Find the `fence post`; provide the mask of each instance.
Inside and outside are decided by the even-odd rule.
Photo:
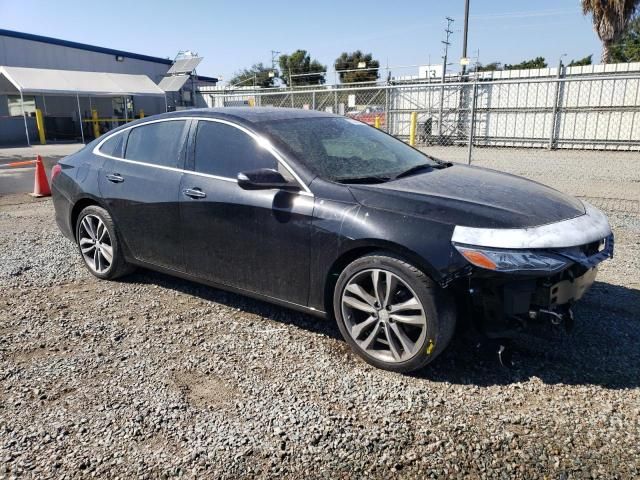
[[[40,110],[38,107],[35,111],[36,115],[36,124],[39,136],[40,144],[45,146],[46,142],[44,123],[43,117],[41,108]]]
[[[475,121],[475,111],[477,99],[477,75],[475,81],[474,81],[472,93],[471,106],[470,118],[469,135],[468,143],[467,160],[469,166],[471,164],[473,144],[474,133]]]
[[[443,118],[444,98],[445,90],[445,75],[444,72],[441,80],[440,97],[438,115],[438,144],[442,146],[442,136],[443,130],[442,126]],[[446,69],[446,64],[445,67]]]
[[[410,126],[409,143],[411,146],[415,146],[416,137],[417,121],[417,112],[411,112],[410,119]]]
[[[79,123],[82,141],[83,144],[86,144],[85,140],[83,124],[82,113],[80,105],[79,96],[79,94],[76,94],[78,113],[79,119]],[[126,108],[126,104],[125,102],[125,106]]]
[[[312,93],[312,110],[316,110],[316,93],[314,90]]]
[[[390,101],[389,88],[387,83],[387,88],[385,88],[385,129],[386,133],[390,133]]]
[[[92,124],[94,136],[94,138],[98,138],[100,136],[100,132],[98,120],[98,113],[97,109],[92,109]]]
[[[338,114],[338,98],[337,85],[334,85],[334,114]]]
[[[562,58],[559,62],[558,69],[557,78],[555,84],[555,90],[553,100],[552,116],[551,121],[551,130],[549,138],[548,149],[551,150],[554,148],[555,144],[556,128],[556,124],[559,104],[560,92],[560,83],[563,69]]]

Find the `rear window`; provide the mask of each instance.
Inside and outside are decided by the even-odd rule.
[[[119,158],[123,158],[123,150],[125,134],[127,132],[122,132],[124,133],[117,134],[108,139],[106,142],[104,142],[100,148],[100,152],[106,155]]]

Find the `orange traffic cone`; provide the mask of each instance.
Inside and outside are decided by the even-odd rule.
[[[41,156],[37,154],[34,186],[34,190],[31,196],[36,197],[41,197],[50,196],[51,192],[47,178],[43,162]]]

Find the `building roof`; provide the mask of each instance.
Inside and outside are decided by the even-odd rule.
[[[168,65],[172,65],[173,61],[169,59],[145,55],[124,51],[107,48],[54,38],[15,31],[0,29],[0,36],[4,36],[45,43],[83,50],[93,52],[125,57],[139,60]]]
[[[35,94],[72,95],[110,96],[135,95],[164,96],[164,92],[147,75],[139,75],[61,70],[18,67],[0,67],[0,90],[7,90],[11,86],[18,92]]]
[[[165,58],[156,57],[140,54],[107,48],[43,36],[15,31],[0,29],[0,36],[3,36],[28,40],[45,43],[88,51],[118,56],[167,65],[173,65],[175,61]],[[218,78],[199,75],[196,78],[203,82],[214,83],[218,83]]]

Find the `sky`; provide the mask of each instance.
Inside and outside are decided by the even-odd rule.
[[[447,15],[455,19],[450,49],[451,71],[458,71],[462,48],[464,0],[403,0],[399,1],[327,0],[309,2],[276,0],[190,0],[186,2],[137,0],[108,0],[104,2],[65,0],[50,1],[20,0],[0,0],[0,28],[42,35],[154,56],[173,58],[179,50],[192,50],[205,58],[198,69],[199,74],[230,79],[235,72],[256,62],[271,63],[271,50],[289,53],[297,49],[304,49],[329,68],[342,51],[360,50],[372,53],[382,66],[391,65],[394,76],[416,74],[417,68],[394,68],[409,65],[442,63],[442,42]],[[468,56],[481,62],[515,63],[538,56],[544,56],[550,66],[556,66],[561,55],[567,54],[565,61],[594,54],[594,62],[599,60],[600,44],[593,31],[590,18],[582,16],[579,0],[470,0]]]

